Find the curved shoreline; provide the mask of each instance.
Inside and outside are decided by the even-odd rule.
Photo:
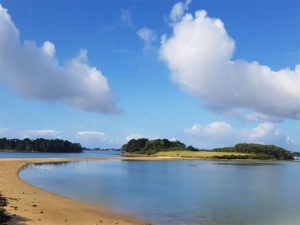
[[[44,159],[0,159],[0,192],[8,200],[8,204],[5,208],[8,213],[12,215],[12,219],[6,224],[13,225],[22,225],[26,224],[39,225],[90,225],[100,224],[108,225],[112,224],[125,225],[150,225],[150,223],[136,217],[118,212],[107,208],[105,206],[101,207],[86,203],[54,193],[48,192],[35,186],[25,181],[19,177],[19,172],[25,167],[30,164],[39,163],[72,162],[80,161],[109,160],[122,160],[125,158],[46,158]],[[128,160],[148,160],[150,159],[132,158]]]

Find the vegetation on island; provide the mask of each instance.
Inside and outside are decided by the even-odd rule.
[[[296,157],[300,157],[300,152],[293,152],[293,156]]]
[[[122,152],[126,154],[140,154],[149,155],[157,153],[161,151],[174,151],[178,150],[183,151],[197,151],[199,150],[191,146],[185,147],[187,146],[183,143],[179,141],[171,141],[167,139],[162,139],[150,140],[146,138],[141,138],[139,139],[133,139],[131,140],[126,144],[122,146]]]
[[[82,147],[79,143],[73,143],[66,140],[56,139],[50,139],[52,140],[40,138],[33,140],[26,138],[22,140],[16,139],[14,139],[0,138],[0,151],[5,151],[26,152],[44,152],[65,153],[75,153],[82,152],[83,148]]]
[[[294,159],[294,154],[291,152],[286,150],[286,149],[272,145],[267,145],[257,144],[249,143],[251,144],[245,143],[241,143],[243,144],[236,144],[236,145],[232,147],[216,148],[211,151],[220,152],[232,152],[243,153],[247,153],[252,155],[253,159],[264,159],[269,160],[267,159],[280,160],[290,160]]]
[[[164,157],[179,157],[186,158],[213,159],[218,159],[235,158],[239,159],[246,158],[250,158],[251,154],[242,153],[228,152],[223,152],[203,151],[162,151],[157,153],[156,152],[155,156]]]
[[[134,139],[130,140],[127,144],[123,145],[122,150],[123,155],[128,156],[132,156],[149,155],[153,156],[174,157],[195,158],[208,159],[243,159],[266,160],[290,160],[294,159],[294,153],[273,145],[249,144],[238,144],[232,147],[216,148],[212,150],[200,150],[191,146],[186,147],[186,145],[179,141],[170,141],[166,139],[161,139],[151,140],[144,138],[139,139]]]

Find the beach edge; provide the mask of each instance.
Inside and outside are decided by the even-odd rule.
[[[0,193],[7,199],[8,203],[5,209],[12,218],[7,224],[12,225],[31,224],[48,225],[73,224],[71,225],[93,224],[103,224],[107,225],[111,224],[126,225],[150,225],[152,224],[133,215],[130,215],[115,211],[104,206],[97,206],[74,199],[58,194],[49,192],[33,185],[22,179],[19,175],[20,171],[30,164],[70,162],[87,161],[123,160],[125,158],[44,158],[35,159],[31,158],[29,159],[0,159]]]

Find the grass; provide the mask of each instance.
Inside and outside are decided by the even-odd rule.
[[[208,159],[221,158],[225,158],[229,156],[236,156],[237,158],[245,156],[251,156],[251,154],[242,153],[232,152],[219,152],[201,151],[162,151],[155,154],[154,153],[155,156],[164,157],[176,157],[191,158]]]

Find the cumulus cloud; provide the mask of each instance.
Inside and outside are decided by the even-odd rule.
[[[196,11],[194,15],[188,13],[183,16],[173,24],[171,36],[163,35],[160,50],[160,58],[166,63],[170,70],[172,75],[172,79],[185,91],[200,99],[202,104],[210,108],[219,112],[231,110],[247,110],[256,113],[255,119],[263,115],[281,118],[285,118],[300,119],[300,64],[296,65],[294,69],[285,68],[275,71],[266,65],[262,65],[258,62],[248,62],[244,60],[232,60],[235,48],[235,42],[228,34],[223,23],[220,19],[208,17],[205,10]]]
[[[127,142],[133,139],[138,139],[143,138],[145,137],[141,134],[131,134],[127,136],[127,138],[126,136],[124,140]]]
[[[258,124],[256,127],[249,129],[240,129],[234,128],[231,124],[221,121],[218,121],[207,124],[194,124],[191,128],[185,129],[185,133],[196,140],[200,147],[205,148],[210,148],[227,146],[231,146],[236,144],[245,142],[248,143],[274,144],[285,147],[290,148],[294,148],[295,144],[293,140],[278,127],[274,123],[266,122]]]
[[[104,132],[98,131],[78,131],[76,136],[76,140],[82,144],[83,146],[93,148],[97,147],[104,148],[110,146],[112,146],[112,141]]]
[[[48,129],[32,130],[17,130],[5,128],[0,128],[0,138],[8,138],[12,139],[15,138],[22,139],[27,138],[34,139],[39,138],[56,139],[60,139],[62,138],[61,133],[61,131],[52,129]]]
[[[153,48],[152,45],[152,44],[157,38],[156,33],[152,30],[148,28],[144,27],[145,28],[142,28],[137,31],[137,35],[139,36],[141,40],[143,40],[145,45],[144,50],[149,50]]]
[[[172,141],[176,141],[178,140],[174,137],[173,137],[169,140]]]
[[[225,122],[220,121],[216,121],[209,124],[208,125],[194,124],[191,128],[187,129],[186,130],[187,133],[192,135],[203,134],[208,136],[223,135],[232,130],[232,126],[229,124]]]
[[[257,142],[271,143],[275,143],[283,145],[290,145],[294,144],[293,140],[274,124],[272,123],[266,122],[260,124],[246,133],[247,135],[246,137],[248,141],[249,142],[253,141],[254,142],[259,141]]]
[[[7,132],[9,129],[5,128],[0,128],[0,134]]]
[[[70,59],[63,65],[55,58],[56,49],[54,44],[50,41],[46,41],[39,47],[35,42],[26,40],[23,43],[20,39],[19,31],[16,27],[6,9],[5,10],[0,3],[0,81],[4,83],[23,96],[34,99],[52,101],[59,101],[76,108],[88,111],[95,111],[107,113],[114,113],[118,111],[113,99],[111,91],[106,77],[96,68],[88,65],[87,50],[81,50],[78,56]]]
[[[277,122],[281,121],[281,118],[276,116],[272,116],[257,112],[253,111],[251,112],[250,112],[242,114],[240,115],[247,121],[258,121],[263,122],[268,121]]]
[[[133,26],[133,24],[130,11],[129,9],[121,9],[121,13],[120,18],[123,23],[128,26],[131,27]]]
[[[196,140],[196,144],[200,146],[202,148],[209,148],[222,146],[226,146],[231,144],[233,139],[236,139],[234,130],[233,129],[231,124],[221,121],[216,121],[211,123],[202,125],[203,124],[193,124],[192,127],[184,130],[187,135],[195,139]]]
[[[82,144],[83,146],[94,147],[111,147],[118,148],[125,144],[129,141],[133,139],[139,139],[141,138],[156,139],[160,137],[156,136],[151,136],[153,135],[147,136],[142,135],[144,134],[136,133],[130,134],[124,137],[115,138],[105,134],[105,133],[98,131],[79,131],[76,136],[78,136],[76,140]]]
[[[23,138],[33,138],[31,139],[39,138],[43,138],[56,139],[61,139],[61,132],[57,130],[49,129],[45,130],[28,130],[23,132]]]
[[[78,133],[77,131],[77,135],[80,137],[87,138],[91,138],[102,139],[106,138],[106,136],[103,132],[93,131],[79,131]]]
[[[176,22],[181,19],[184,14],[186,10],[188,10],[189,5],[191,2],[191,0],[186,0],[186,2],[185,3],[181,2],[178,2],[175,4],[173,6],[170,13],[170,18],[172,22]]]
[[[233,108],[231,109],[224,109],[221,111],[219,113],[225,116],[228,116],[236,118],[247,121],[248,122],[279,122],[283,119],[277,116],[265,115],[267,114],[262,113],[247,109],[243,109]]]
[[[125,137],[119,138],[115,138],[108,135],[103,132],[99,131],[78,131],[76,136],[76,140],[86,147],[94,148],[98,147],[103,148],[111,147],[115,148],[119,148],[124,144],[128,142],[129,140],[134,139],[142,138],[143,136],[144,135],[136,134],[132,134],[124,138]]]
[[[11,130],[6,128],[0,128],[0,137],[3,138],[5,137],[10,138],[11,136]]]
[[[125,143],[126,143],[131,140],[134,139],[146,138],[150,140],[161,139],[161,137],[157,135],[146,135],[135,133],[137,134],[131,134],[127,136],[123,139]]]

